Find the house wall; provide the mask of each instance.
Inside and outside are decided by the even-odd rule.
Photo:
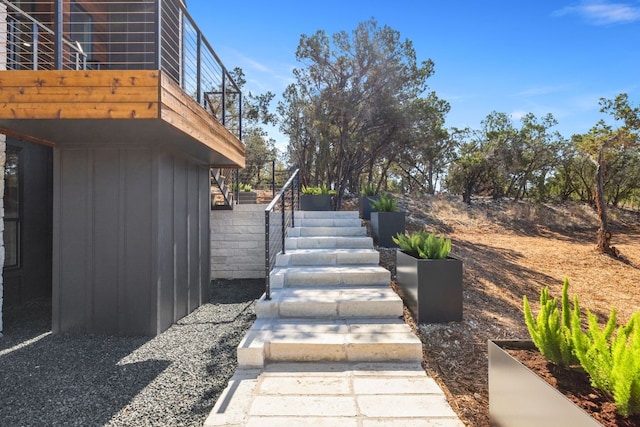
[[[265,205],[259,204],[242,204],[234,206],[233,211],[223,210],[212,210],[211,215],[211,274],[213,279],[265,278]]]
[[[131,335],[156,335],[204,302],[210,279],[209,262],[209,168],[157,147],[132,144],[125,145],[60,145],[54,149],[53,324],[53,332]]]

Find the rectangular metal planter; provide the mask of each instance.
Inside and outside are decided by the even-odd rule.
[[[393,242],[392,237],[395,237],[398,233],[403,234],[405,231],[405,212],[375,212],[371,212],[371,231],[374,242],[380,247],[397,248],[398,246]]]
[[[238,193],[238,203],[241,204],[256,204],[257,202],[257,193],[253,191],[245,192],[247,191],[242,191]]]
[[[491,426],[498,427],[564,427],[569,426],[592,427],[602,427],[602,425],[565,396],[505,351],[504,348],[521,349],[536,349],[532,341],[496,341],[488,340],[489,364],[489,409]]]
[[[305,211],[328,211],[332,210],[331,195],[329,194],[315,195],[305,194],[301,194],[300,197],[300,210]]]
[[[372,206],[372,202],[378,200],[380,196],[364,196],[360,198],[359,209],[359,214],[361,219],[368,220],[372,219],[371,218]]]
[[[440,260],[420,259],[407,254],[398,249],[396,255],[397,282],[407,306],[415,317],[418,323],[442,323],[462,320],[463,303],[462,280],[463,266],[461,260],[450,258]]]

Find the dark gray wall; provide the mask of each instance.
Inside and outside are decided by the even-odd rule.
[[[209,178],[208,167],[154,147],[129,145],[98,146],[88,145],[59,146],[54,151],[53,322],[53,332],[114,334],[123,335],[156,335],[204,302],[209,282]]]

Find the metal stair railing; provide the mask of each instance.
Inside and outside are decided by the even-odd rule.
[[[211,176],[212,191],[211,198],[211,209],[232,209],[234,196],[233,187],[235,169],[229,168],[211,168],[210,172]]]
[[[277,195],[273,199],[265,210],[265,262],[266,276],[265,299],[269,301],[271,292],[270,281],[270,274],[276,262],[276,258],[279,253],[285,254],[285,243],[288,227],[295,227],[295,214],[296,208],[299,208],[300,186],[300,182],[299,169],[296,169]]]

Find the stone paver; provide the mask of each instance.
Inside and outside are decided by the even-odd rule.
[[[204,426],[244,427],[263,426],[351,426],[355,427],[398,426],[463,427],[463,425],[446,401],[442,392],[435,382],[426,375],[419,363],[321,363],[274,363],[266,365],[256,378],[256,370],[238,370],[221,396]]]

